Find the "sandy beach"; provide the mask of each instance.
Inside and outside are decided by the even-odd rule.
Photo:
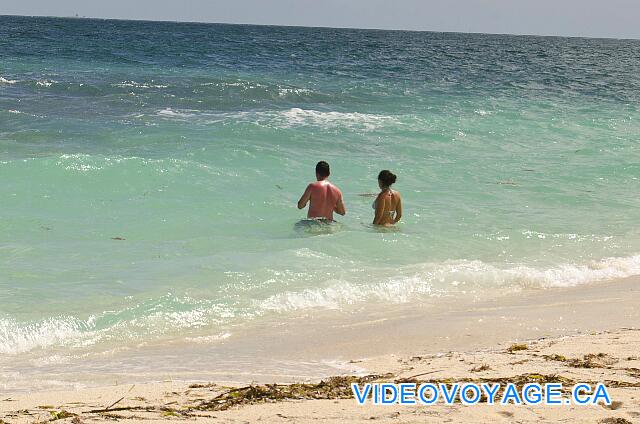
[[[178,378],[163,382],[121,384],[59,392],[33,392],[1,396],[0,418],[4,423],[63,422],[108,422],[118,420],[151,422],[173,420],[204,422],[348,422],[373,420],[377,422],[548,422],[631,423],[640,421],[640,307],[640,279],[633,278],[564,289],[533,290],[465,303],[449,299],[434,300],[434,305],[399,305],[342,316],[325,312],[300,317],[284,330],[271,327],[266,322],[254,327],[240,340],[228,339],[224,349],[260,349],[276,356],[287,355],[298,361],[324,359],[345,361],[353,366],[354,373],[314,380],[293,381],[291,376],[256,376],[254,384],[213,381],[182,381]],[[578,382],[603,382],[609,388],[613,405],[556,407],[542,406],[435,405],[431,406],[357,406],[351,394],[350,383],[366,381],[395,382],[513,382],[519,385],[529,382],[562,382],[566,388]]]

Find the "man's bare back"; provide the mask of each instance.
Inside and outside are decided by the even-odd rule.
[[[346,212],[342,197],[342,193],[337,187],[327,180],[329,173],[329,166],[324,162],[320,162],[316,167],[316,173],[317,181],[308,185],[302,196],[298,202],[298,208],[303,209],[310,201],[310,204],[307,215],[308,218],[321,218],[333,221],[333,213],[335,212],[344,216]]]

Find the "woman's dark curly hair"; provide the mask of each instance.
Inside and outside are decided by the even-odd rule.
[[[395,174],[388,170],[384,170],[380,172],[378,176],[378,180],[386,187],[390,187],[391,185],[395,183],[397,178]]]

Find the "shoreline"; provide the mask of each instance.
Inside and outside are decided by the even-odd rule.
[[[120,348],[87,356],[57,352],[49,359],[33,359],[24,355],[15,357],[19,363],[5,369],[5,379],[0,382],[0,395],[22,392],[79,389],[91,387],[164,381],[209,381],[237,385],[278,382],[286,383],[315,381],[333,375],[363,375],[366,371],[366,364],[386,355],[413,355],[417,353],[478,350],[506,342],[567,335],[584,331],[617,329],[640,321],[636,305],[640,298],[640,276],[625,279],[586,284],[569,288],[531,289],[508,293],[496,292],[486,294],[481,298],[469,293],[464,296],[431,297],[407,303],[352,305],[339,310],[308,309],[294,313],[275,314],[231,328],[228,333],[201,336]]]
[[[285,398],[276,403],[247,402],[224,411],[215,411],[216,420],[253,420],[267,416],[285,423],[291,415],[297,423],[310,411],[327,422],[338,422],[366,415],[385,421],[392,414],[417,420],[416,414],[443,418],[440,414],[460,414],[455,421],[482,422],[503,411],[503,418],[520,416],[523,411],[534,415],[519,417],[524,422],[535,422],[541,417],[576,417],[577,422],[590,416],[621,417],[631,422],[640,418],[640,407],[633,409],[633,399],[640,399],[640,329],[634,329],[640,321],[640,277],[631,277],[626,279],[558,289],[528,290],[491,299],[477,299],[467,303],[449,299],[435,299],[427,305],[401,304],[380,309],[338,314],[322,311],[307,313],[294,319],[284,328],[271,322],[257,323],[244,331],[243,337],[229,337],[222,345],[208,346],[241,356],[252,350],[255,355],[270,354],[273,360],[285,358],[304,367],[329,358],[352,367],[339,374],[357,378],[371,374],[394,379],[427,373],[430,379],[499,378],[519,378],[524,375],[560,375],[575,381],[622,381],[631,386],[612,389],[614,399],[623,403],[617,410],[592,407],[491,407],[484,405],[463,408],[441,405],[433,407],[357,407],[353,399],[329,396],[322,400],[293,400]],[[0,405],[0,419],[8,423],[31,422],[36,418],[107,420],[110,412],[87,412],[102,409],[121,398],[117,404],[124,415],[149,414],[145,419],[158,420],[181,417],[206,422],[215,419],[209,414],[186,414],[198,399],[203,402],[231,387],[244,387],[247,382],[213,373],[205,379],[181,379],[176,375],[169,381],[152,383],[104,384],[99,387],[51,392],[34,391],[15,395],[5,394]],[[317,377],[262,375],[248,382],[255,385],[267,383],[317,383],[330,375]],[[601,355],[603,360],[585,368],[571,365]],[[509,352],[508,347],[515,343],[524,343],[529,347],[521,352]],[[54,415],[63,410],[75,415],[66,417]],[[490,367],[485,371],[471,371],[486,366]]]
[[[374,420],[386,423],[439,422],[444,421],[478,423],[502,421],[528,423],[564,421],[607,424],[628,424],[640,420],[640,358],[637,347],[640,343],[640,328],[533,340],[516,348],[508,344],[478,351],[402,357],[391,355],[389,359],[394,371],[360,377],[333,377],[311,384],[227,386],[213,383],[168,382],[111,386],[72,391],[35,393],[3,398],[0,404],[0,423],[24,423],[56,421],[72,423],[126,421],[162,422],[169,420],[183,420],[191,422],[316,422],[337,423],[367,420]],[[358,406],[351,395],[350,383],[377,382],[412,382],[418,384],[429,382],[488,382],[513,383],[520,389],[526,382],[561,383],[565,389],[578,382],[604,383],[612,400],[610,405],[527,406],[479,404],[471,407],[456,403],[452,405],[376,406]]]

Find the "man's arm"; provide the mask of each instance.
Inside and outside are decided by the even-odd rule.
[[[341,192],[338,200],[334,209],[334,213],[335,212],[343,216],[346,214],[346,209],[343,200]]]
[[[311,197],[311,184],[309,184],[306,189],[305,191],[299,200],[297,204],[298,209],[302,209],[305,208]]]

